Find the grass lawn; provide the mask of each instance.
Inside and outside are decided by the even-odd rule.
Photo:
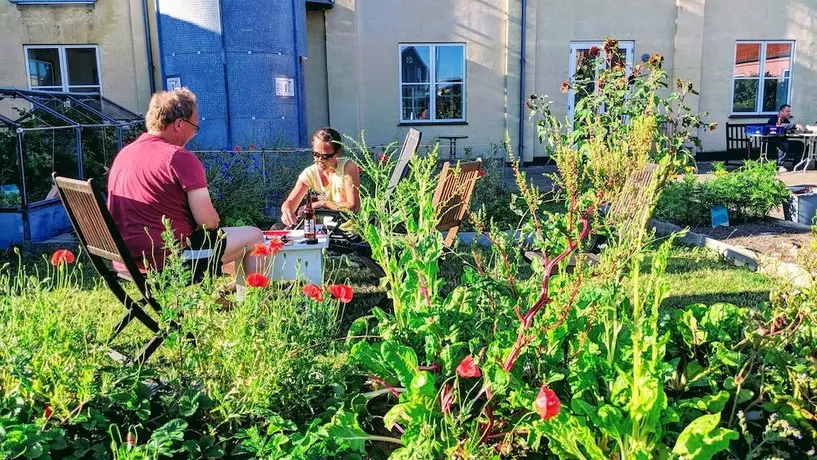
[[[671,286],[668,297],[664,302],[664,307],[679,307],[699,303],[710,305],[716,303],[730,303],[741,306],[753,307],[769,301],[769,291],[773,288],[773,282],[766,276],[722,260],[716,253],[700,248],[679,247],[674,249],[667,266],[666,277]]]
[[[716,254],[702,249],[679,246],[674,249],[668,265],[666,277],[671,287],[664,307],[679,307],[696,303],[710,304],[723,302],[752,307],[767,302],[773,282],[765,276],[721,260]],[[386,296],[385,288],[363,267],[352,264],[346,259],[329,258],[326,269],[328,283],[346,283],[354,287],[354,299],[346,308],[343,315],[341,331],[345,331],[355,318],[368,314],[372,307],[390,308],[390,301]],[[88,302],[109,303],[116,312],[121,307],[100,280],[84,255],[79,260],[83,264],[82,277],[83,290],[81,296],[87,296]],[[464,265],[473,263],[473,258],[465,246],[460,252],[448,255],[442,262],[441,273],[448,288],[457,284]],[[46,263],[42,255],[50,255],[57,247],[40,246],[28,247],[22,260],[31,274],[37,269],[43,274]],[[17,263],[17,257],[14,253],[0,254],[0,267],[7,263],[13,271]],[[649,270],[649,255],[644,267]]]

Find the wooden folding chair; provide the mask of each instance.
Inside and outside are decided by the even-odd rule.
[[[437,212],[439,220],[437,230],[448,232],[444,241],[445,245],[450,247],[456,238],[460,226],[468,210],[482,164],[481,160],[477,160],[460,164],[452,167],[449,162],[445,162],[439,175],[438,183],[433,198],[433,204]]]
[[[633,225],[638,220],[638,213],[646,197],[644,196],[648,189],[653,178],[657,165],[649,163],[642,170],[632,173],[625,183],[621,192],[613,201],[606,204],[602,209],[605,220],[614,224],[619,235],[631,230]],[[578,257],[583,258],[588,264],[593,265],[598,264],[601,247],[607,240],[605,236],[600,234],[593,234],[590,239],[587,249],[581,253],[572,255],[568,262],[568,266],[574,266]],[[544,259],[543,255],[536,251],[525,251],[524,256],[530,262],[535,261],[542,263]]]
[[[164,336],[158,324],[143,308],[149,306],[159,315],[162,307],[150,293],[145,278],[130,255],[118,230],[93,180],[81,181],[57,176],[55,172],[52,177],[71,222],[83,248],[97,271],[105,281],[111,291],[126,309],[125,315],[114,325],[112,334],[107,342],[112,342],[135,318],[155,334],[145,345],[136,358],[136,362],[140,364],[146,362],[164,340]],[[130,297],[119,283],[120,279],[128,280],[135,284],[142,298],[137,301]],[[120,273],[108,267],[105,261],[122,263],[126,269],[126,273]],[[125,361],[125,356],[113,349],[110,356],[118,361]],[[169,327],[178,328],[177,323],[171,323]]]

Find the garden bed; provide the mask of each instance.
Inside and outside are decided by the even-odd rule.
[[[774,219],[769,219],[765,221],[744,223],[728,227],[695,226],[690,228],[691,231],[736,246],[740,246],[777,259],[783,262],[797,263],[801,248],[809,245],[814,237],[808,227],[795,225]]]

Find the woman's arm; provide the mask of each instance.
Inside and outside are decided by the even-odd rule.
[[[302,201],[308,190],[308,186],[299,179],[287,198],[281,206],[282,216],[282,222],[289,227],[294,226],[297,222],[295,211],[300,203]]]

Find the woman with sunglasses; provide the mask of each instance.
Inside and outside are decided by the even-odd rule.
[[[359,187],[360,183],[358,166],[351,159],[343,158],[343,149],[341,135],[335,130],[331,128],[320,128],[313,134],[311,146],[314,164],[306,168],[299,176],[295,186],[282,205],[282,221],[286,226],[291,227],[297,223],[296,209],[303,199],[309,189],[318,195],[318,200],[312,204],[315,210],[325,209],[336,211],[358,212],[360,205]],[[341,229],[345,230],[342,224]]]

